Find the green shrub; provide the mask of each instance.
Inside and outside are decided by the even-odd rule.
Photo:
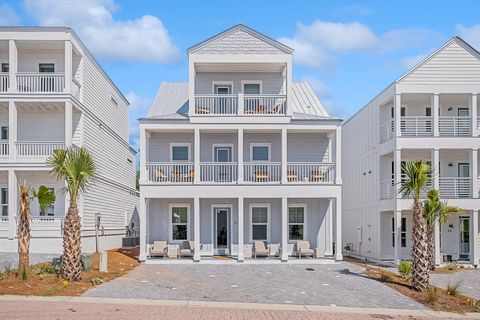
[[[403,261],[399,264],[398,269],[398,270],[402,278],[406,279],[410,277],[413,271],[413,269],[411,265],[408,261]]]
[[[28,268],[26,267],[22,267],[19,271],[20,279],[21,277],[22,281],[26,281],[28,277]]]
[[[447,294],[452,296],[456,296],[459,292],[459,288],[460,282],[456,281],[458,282],[452,283],[454,284],[450,283],[447,286]]]
[[[386,272],[382,271],[380,275],[380,281],[383,282],[390,282],[392,281],[392,277],[388,274]]]
[[[426,292],[426,303],[433,305],[438,301],[439,297],[439,295],[436,288],[432,287],[428,287],[427,291]]]
[[[448,270],[453,271],[457,269],[458,268],[457,264],[456,264],[452,262],[448,262],[445,267]]]

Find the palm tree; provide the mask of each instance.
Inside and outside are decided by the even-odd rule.
[[[34,198],[38,200],[41,212],[47,210],[55,201],[55,195],[54,191],[48,189],[45,185],[41,185],[37,191],[24,183],[19,185],[20,205],[20,212],[18,226],[18,242],[19,264],[19,270],[29,266],[30,229],[30,205]]]
[[[73,146],[65,149],[58,149],[47,159],[47,163],[52,167],[51,173],[59,180],[65,180],[65,192],[69,197],[69,207],[65,218],[64,225],[63,246],[64,250],[61,270],[61,274],[64,279],[70,282],[81,280],[81,264],[80,260],[81,248],[81,227],[80,218],[78,212],[77,202],[79,194],[84,192],[92,184],[95,171],[95,165],[92,157],[86,148]]]
[[[437,189],[432,189],[427,192],[426,199],[423,205],[423,213],[427,226],[428,238],[429,270],[435,270],[435,248],[434,229],[436,223],[445,224],[448,220],[449,215],[455,213],[459,213],[463,211],[459,208],[454,206],[449,206],[444,202],[440,201],[440,193]]]
[[[423,215],[423,206],[420,197],[422,192],[424,192],[431,181],[432,171],[431,167],[425,160],[406,162],[402,167],[403,172],[407,178],[401,183],[400,192],[404,198],[411,197],[414,201],[412,209],[413,217],[412,256],[413,260],[412,287],[414,290],[422,292],[426,290],[429,284],[429,267],[428,250],[427,225]]]

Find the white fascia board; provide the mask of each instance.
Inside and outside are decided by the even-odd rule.
[[[185,123],[171,124],[165,124],[144,122],[140,124],[140,129],[151,130],[176,130],[191,131],[195,129],[214,130],[235,130],[239,129],[250,130],[283,130],[281,129],[296,130],[321,131],[332,131],[337,129],[339,124],[321,124],[301,125],[283,124],[285,125],[277,124],[267,124],[263,123],[253,124],[237,124],[239,123],[231,124],[220,123],[210,124],[190,124],[186,126]]]
[[[197,63],[291,63],[292,59],[291,55],[283,54],[202,54],[200,55],[191,55],[189,58],[190,62]]]
[[[396,149],[431,149],[435,148],[442,149],[480,149],[480,139],[477,137],[428,137],[424,138],[418,137],[414,137],[410,138],[396,138]]]
[[[452,206],[456,206],[467,210],[480,210],[480,202],[478,199],[470,198],[460,198],[458,199],[447,199],[448,203],[448,205]],[[397,210],[411,210],[413,205],[413,200],[411,199],[398,199],[397,202]]]
[[[470,93],[476,94],[480,93],[480,89],[479,85],[474,83],[470,84],[464,84],[466,83],[458,84],[439,84],[433,85],[405,84],[401,83],[396,85],[397,89],[396,92],[397,94],[408,93],[423,93],[427,94],[432,93],[444,93],[453,94],[457,93],[461,94]]]

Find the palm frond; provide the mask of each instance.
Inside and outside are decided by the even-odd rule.
[[[430,166],[426,161],[422,160],[412,161],[407,162],[402,165],[402,171],[405,175],[405,180],[401,182],[399,193],[405,198],[410,197],[414,198],[415,202],[419,201],[421,192],[425,191],[431,181],[432,174],[432,170]]]
[[[56,199],[56,196],[54,191],[53,190],[49,190],[46,186],[42,185],[37,189],[39,190],[32,189],[32,191],[33,197],[37,198],[40,208],[41,211],[45,211],[49,208],[52,207]]]

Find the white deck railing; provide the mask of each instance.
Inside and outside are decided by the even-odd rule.
[[[433,118],[425,116],[407,116],[409,117],[403,116],[405,117],[401,117],[401,121],[400,125],[401,131],[402,136],[432,136],[433,132]]]
[[[148,182],[159,183],[193,183],[195,175],[194,167],[193,163],[147,163],[146,166],[148,177]]]
[[[35,216],[37,217],[31,217],[30,222],[30,230],[32,238],[43,238],[62,237],[63,233],[64,217],[47,216],[41,217]],[[18,216],[17,218],[17,224],[18,222]]]
[[[1,142],[0,145],[0,159],[7,159],[9,156],[9,143],[7,142]]]
[[[287,182],[292,183],[333,183],[334,181],[335,163],[287,163]]]
[[[249,115],[286,115],[286,95],[244,95],[244,101],[243,106],[244,114]]]
[[[395,127],[394,124],[394,120],[392,119],[387,122],[380,127],[380,142],[385,142],[393,138],[394,136]]]
[[[225,183],[229,183],[236,182],[237,178],[238,170],[237,163],[200,163],[200,182]]]
[[[10,228],[9,218],[7,217],[0,217],[0,238],[7,238],[9,235],[9,226]]]
[[[477,133],[480,134],[480,117],[478,117],[477,120]]]
[[[389,179],[380,182],[380,199],[383,200],[390,199],[394,198],[395,194],[395,186],[394,181],[393,179]]]
[[[439,119],[439,132],[440,136],[471,136],[471,117],[467,116],[458,117],[440,116]]]
[[[65,83],[65,77],[63,73],[16,73],[17,86],[18,92],[27,93],[58,93],[64,91]]]
[[[439,177],[439,190],[442,196],[446,198],[468,198],[472,197],[472,177]]]
[[[195,95],[195,114],[202,115],[236,115],[238,111],[238,95]]]
[[[264,183],[281,182],[281,163],[271,162],[266,163],[244,163],[244,182]]]
[[[9,85],[9,74],[7,73],[0,73],[0,92],[7,92]]]
[[[16,154],[19,159],[38,159],[38,158],[42,159],[49,156],[53,154],[53,151],[57,149],[61,149],[65,148],[65,142],[16,142]]]

